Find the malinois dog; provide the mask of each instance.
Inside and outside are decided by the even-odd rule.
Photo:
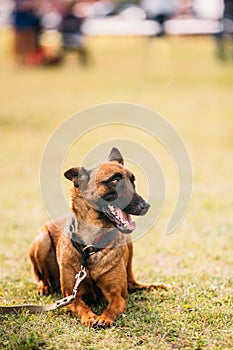
[[[64,176],[73,182],[73,187],[71,191],[71,215],[54,222],[49,222],[38,231],[30,248],[29,254],[33,267],[34,276],[39,284],[39,294],[44,295],[55,291],[61,288],[64,298],[72,294],[76,276],[82,268],[86,270],[87,276],[79,286],[76,299],[69,307],[73,315],[78,315],[84,325],[96,327],[107,327],[112,325],[116,318],[126,310],[126,292],[141,289],[167,288],[164,284],[144,284],[136,281],[132,271],[133,246],[131,241],[130,234],[136,227],[135,222],[130,215],[142,215],[146,214],[150,206],[135,190],[135,177],[129,170],[124,167],[124,160],[118,149],[113,148],[110,153],[107,162],[88,170],[83,167],[72,168],[65,172]],[[95,314],[89,306],[98,301],[100,296],[107,302],[107,306],[100,315]]]

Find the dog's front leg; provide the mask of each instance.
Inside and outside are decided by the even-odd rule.
[[[116,318],[124,312],[126,308],[126,299],[127,287],[126,272],[123,265],[119,266],[112,271],[108,273],[101,277],[97,283],[98,286],[101,290],[104,296],[108,302],[108,306],[98,318],[94,325],[96,327],[104,328],[112,325]]]
[[[117,291],[109,293],[104,293],[107,300],[108,300],[109,304],[108,306],[103,312],[96,320],[96,322],[92,325],[96,328],[103,328],[112,326],[113,323],[116,319],[119,316],[125,311],[126,307],[126,298],[122,297],[121,293]]]
[[[91,310],[85,303],[78,294],[76,298],[76,299],[69,307],[73,315],[78,315],[80,319],[82,324],[86,326],[91,327],[97,322],[98,316],[91,311]]]
[[[74,316],[78,315],[80,319],[82,324],[88,326],[92,326],[96,323],[98,316],[94,314],[91,310],[85,303],[83,300],[83,295],[85,294],[86,290],[86,284],[85,280],[83,281],[82,281],[78,288],[77,295],[75,301],[70,305],[68,307],[71,312]],[[75,280],[76,272],[72,269],[63,267],[61,270],[61,284],[62,292],[64,297],[70,296],[72,294],[75,282]]]

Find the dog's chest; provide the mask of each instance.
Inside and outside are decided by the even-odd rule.
[[[89,258],[88,265],[88,269],[90,276],[93,280],[97,280],[101,275],[103,275],[107,273],[118,265],[122,262],[127,264],[127,257],[128,255],[126,251],[127,247],[125,246],[120,246],[122,247],[107,248],[95,254]]]

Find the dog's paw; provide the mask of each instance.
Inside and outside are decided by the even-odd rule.
[[[169,288],[170,287],[162,283],[157,283],[149,284],[141,283],[135,282],[137,283],[129,284],[128,287],[128,291],[131,293],[136,292],[142,290],[151,291],[149,290],[158,289],[162,289],[167,291]]]
[[[94,328],[96,329],[101,328],[105,328],[109,327],[113,325],[113,320],[109,318],[103,316],[99,316],[96,321],[93,325]]]
[[[38,289],[38,295],[42,296],[49,295],[51,293],[50,288],[49,286],[43,285]]]
[[[98,316],[94,314],[89,314],[91,315],[85,315],[81,317],[81,323],[86,326],[89,327],[94,327],[94,323],[95,325],[98,319]]]
[[[147,287],[147,289],[151,290],[152,289],[163,289],[167,291],[169,288],[169,286],[162,283],[157,283],[159,284],[149,284]]]

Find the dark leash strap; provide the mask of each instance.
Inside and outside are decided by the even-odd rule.
[[[115,228],[110,231],[106,230],[107,229],[102,229],[103,233],[94,240],[92,244],[88,245],[84,244],[84,243],[81,238],[77,231],[78,231],[73,214],[71,214],[69,229],[70,233],[70,237],[72,245],[78,252],[81,256],[82,260],[81,261],[81,266],[85,267],[86,268],[88,264],[88,257],[111,246],[112,243],[115,242],[118,235],[119,231]]]
[[[28,304],[24,305],[6,306],[0,306],[0,314],[16,314],[20,313],[24,311],[27,311],[32,314],[45,312],[61,308],[70,304],[75,300],[77,293],[78,288],[81,282],[86,278],[87,272],[86,272],[84,267],[81,267],[81,268],[80,272],[76,275],[75,279],[76,279],[72,295],[66,297],[59,300],[54,303],[47,305],[32,305]]]
[[[94,241],[93,244],[87,245],[84,244],[78,236],[73,230],[69,230],[71,231],[71,242],[74,248],[78,251],[81,256],[81,264],[85,269],[88,265],[88,257],[111,246],[111,244],[115,241],[118,234],[118,229],[114,229],[111,231],[103,234]]]
[[[92,255],[96,253],[97,252],[92,245],[88,245],[88,246],[82,244],[78,244],[75,237],[75,233],[72,233],[71,240],[72,246],[78,251],[81,256],[81,267],[82,265],[85,269],[86,268],[88,264],[87,261],[90,255]]]

